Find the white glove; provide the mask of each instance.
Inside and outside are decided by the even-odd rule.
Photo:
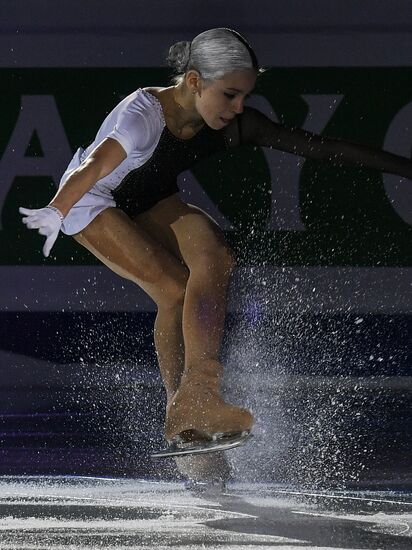
[[[24,215],[22,222],[30,229],[38,229],[39,234],[47,237],[47,238],[43,247],[43,253],[45,257],[49,256],[50,251],[56,240],[64,218],[60,211],[56,208],[48,205],[47,207],[33,210],[20,207],[19,212]]]

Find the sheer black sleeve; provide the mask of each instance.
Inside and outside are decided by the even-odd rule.
[[[366,146],[345,141],[321,136],[306,131],[299,128],[290,128],[272,121],[261,112],[251,107],[246,107],[241,115],[237,115],[237,136],[235,130],[235,125],[231,123],[228,136],[232,145],[241,144],[249,144],[267,147],[290,153],[307,158],[328,161],[344,166],[355,166],[374,169],[385,172],[395,174],[412,179],[412,160]]]

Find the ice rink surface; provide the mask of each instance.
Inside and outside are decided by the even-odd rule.
[[[187,550],[207,548],[240,550],[264,548],[293,549],[388,549],[401,550],[412,549],[412,494],[398,491],[311,491],[271,484],[229,484],[224,492],[214,491],[199,493],[187,489],[183,483],[153,482],[145,480],[79,477],[0,477],[0,550],[112,549],[144,549],[183,548]]]

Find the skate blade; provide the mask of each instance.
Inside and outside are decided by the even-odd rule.
[[[243,431],[245,432],[227,435],[221,434],[216,434],[212,439],[199,441],[192,441],[186,442],[180,439],[179,436],[171,442],[168,448],[152,454],[151,458],[160,458],[187,455],[201,454],[227,450],[243,445],[252,435],[249,431]]]

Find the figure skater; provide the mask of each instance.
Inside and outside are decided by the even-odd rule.
[[[170,47],[168,61],[176,75],[171,86],[139,88],[120,102],[104,120],[93,142],[85,149],[79,148],[62,177],[57,193],[46,207],[34,210],[20,208],[24,223],[46,237],[43,252],[47,258],[60,230],[71,236],[118,275],[137,283],[157,304],[154,337],[157,356],[167,398],[165,437],[170,442],[178,438],[200,440],[251,431],[253,416],[248,410],[226,402],[221,396],[219,387],[223,371],[219,358],[225,319],[227,289],[236,260],[216,222],[197,206],[185,203],[179,197],[176,181],[178,174],[217,152],[226,151],[240,144],[269,147],[313,159],[337,161],[343,165],[355,165],[411,177],[412,164],[409,159],[367,147],[321,136],[273,122],[258,110],[245,106],[245,101],[252,91],[261,70],[253,49],[239,33],[226,28],[214,28],[201,33],[190,42],[178,42]]]

